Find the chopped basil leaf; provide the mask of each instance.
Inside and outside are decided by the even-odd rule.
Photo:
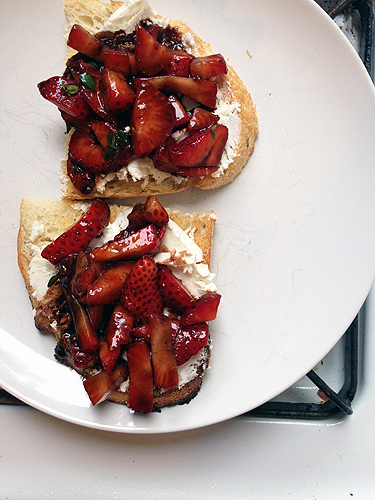
[[[118,152],[115,148],[111,147],[109,147],[104,153],[104,159],[107,161],[113,160],[117,154]]]
[[[113,131],[111,130],[110,130],[107,137],[108,146],[111,148],[115,148],[116,144],[115,139],[115,135]]]
[[[217,127],[216,123],[215,125],[212,126],[211,131],[212,136],[215,140],[216,136],[214,132]]]
[[[95,82],[93,78],[88,74],[87,73],[83,73],[81,74],[80,75],[80,79],[81,81],[86,87],[90,89],[95,90]]]
[[[56,275],[55,275],[51,277],[48,282],[47,286],[48,288],[52,286],[58,279]]]
[[[62,86],[63,94],[70,96],[74,95],[79,91],[79,87],[77,85],[71,84],[66,85],[65,82],[62,81]]]

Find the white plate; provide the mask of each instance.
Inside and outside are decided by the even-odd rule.
[[[182,19],[230,60],[251,91],[259,113],[260,133],[255,152],[241,175],[227,187],[211,192],[192,191],[161,199],[168,206],[190,210],[213,209],[219,215],[214,240],[213,267],[222,299],[219,316],[212,326],[214,345],[211,365],[199,394],[189,405],[163,410],[160,414],[134,415],[125,407],[107,403],[92,409],[78,376],[53,360],[54,340],[34,329],[31,308],[16,262],[16,241],[20,199],[28,196],[60,197],[59,161],[64,155],[64,127],[56,109],[40,97],[35,84],[64,70],[63,11],[59,0],[22,1],[2,2],[1,65],[3,73],[1,94],[1,185],[0,383],[12,393],[38,409],[68,421],[95,428],[132,433],[160,433],[196,428],[228,419],[256,407],[289,387],[324,357],[342,335],[363,303],[373,281],[375,264],[375,96],[373,86],[361,62],[341,32],[313,1],[237,0],[212,2],[155,0],[152,5],[162,14]]]

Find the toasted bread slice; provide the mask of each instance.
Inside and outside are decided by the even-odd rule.
[[[218,92],[216,112],[222,117],[220,123],[227,124],[229,129],[229,138],[218,171],[208,176],[200,177],[178,177],[155,170],[151,160],[151,165],[137,169],[134,176],[123,169],[118,173],[96,176],[96,186],[90,194],[84,195],[74,187],[66,173],[66,162],[62,161],[61,172],[63,197],[69,199],[79,199],[103,197],[119,199],[129,197],[146,196],[150,194],[165,194],[178,192],[193,186],[203,190],[218,188],[232,181],[242,170],[254,149],[255,142],[258,135],[258,120],[254,103],[245,85],[231,66],[227,64],[228,70],[226,75],[217,76]],[[121,2],[104,3],[99,0],[63,0],[66,18],[66,35],[67,37],[73,24],[79,24],[92,34],[97,33],[114,12],[122,6]],[[206,56],[214,52],[210,44],[204,41],[180,20],[167,20],[170,26],[177,27],[186,41],[187,50],[198,56]],[[144,1],[129,0],[126,4],[130,15],[121,16],[126,20],[131,20],[130,27],[134,30],[139,11],[145,15],[149,14],[149,9]],[[165,21],[159,14],[155,14],[152,20],[154,23]],[[232,125],[225,121],[225,116],[230,119]]]
[[[63,333],[70,325],[71,317],[60,285],[55,284],[47,288],[49,277],[54,274],[54,267],[38,256],[41,250],[63,232],[76,223],[91,203],[85,202],[36,198],[22,199],[20,210],[20,225],[18,237],[18,262],[35,314],[35,324],[38,329],[53,332],[58,342]],[[195,356],[179,368],[180,381],[178,386],[167,390],[155,389],[154,400],[154,410],[159,409],[165,406],[171,406],[188,402],[197,394],[201,386],[204,373],[209,363],[211,349],[210,342]],[[175,210],[167,210],[170,218],[192,237],[197,245],[202,249],[203,257],[202,262],[210,267],[213,231],[216,218],[214,212],[206,212],[186,213]],[[126,404],[128,397],[126,381],[119,389],[112,393],[109,399],[117,403]],[[110,222],[114,221],[119,213],[130,208],[124,206],[110,205]]]

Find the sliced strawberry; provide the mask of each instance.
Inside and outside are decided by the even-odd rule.
[[[127,217],[129,222],[128,226],[125,231],[129,234],[134,232],[150,224],[153,224],[160,229],[164,227],[168,224],[169,218],[168,214],[156,196],[151,195],[146,198],[145,204],[137,203]]]
[[[123,289],[122,298],[122,302],[129,311],[138,316],[144,315],[146,313],[151,311],[160,312],[163,310],[163,303],[157,285],[157,273],[158,269],[152,257],[146,255],[137,261],[127,278]]]
[[[96,332],[100,332],[99,331],[102,325],[104,319],[105,307],[101,305],[86,305],[86,310],[90,321],[93,327]]]
[[[129,62],[129,66],[130,76],[136,76],[138,72],[138,68],[136,62],[135,56],[133,52],[128,52]]]
[[[127,82],[124,76],[120,71],[113,69],[103,68],[102,75],[99,86],[109,110],[110,111],[116,113],[121,113],[127,110],[132,105],[135,98],[135,94]]]
[[[171,320],[166,316],[152,312],[148,316],[151,332],[151,349],[152,363],[154,374],[154,383],[156,387],[161,387],[165,389],[174,387],[178,382],[178,374],[172,340],[172,331]]]
[[[60,260],[69,255],[71,255],[87,248],[90,243],[103,229],[108,224],[110,212],[108,204],[103,200],[95,200],[91,206],[82,216],[76,224],[61,235],[46,247],[42,251],[41,255],[53,264],[57,264]]]
[[[70,307],[79,345],[82,350],[88,352],[94,352],[98,350],[99,346],[99,340],[97,335],[88,317],[86,312],[83,307],[78,301],[75,297],[68,293],[66,293],[67,300]]]
[[[93,64],[86,62],[81,59],[77,59],[74,63],[70,69],[72,75],[76,82],[84,86],[93,90],[98,88],[98,84],[101,77],[101,72]]]
[[[62,77],[52,77],[47,80],[39,83],[38,88],[40,93],[45,99],[54,104],[62,111],[71,115],[76,118],[83,120],[89,119],[92,114],[91,109],[83,98],[82,94],[77,84],[74,80],[68,80]]]
[[[165,68],[164,73],[171,76],[189,77],[190,73],[190,64],[194,56],[184,51],[172,50],[172,58]]]
[[[78,344],[78,340],[75,334],[66,332],[61,335],[59,340],[56,345],[55,350],[55,358],[59,361],[73,368],[80,373],[89,368],[92,368],[98,362],[98,352],[86,352],[82,350]]]
[[[190,65],[190,73],[193,78],[196,77],[204,79],[208,79],[214,77],[218,75],[227,73],[227,66],[224,57],[220,54],[213,54],[208,56],[198,57],[193,60]]]
[[[73,116],[61,110],[60,111],[60,112],[62,119],[66,122],[68,131],[69,130],[71,126],[72,127],[88,132],[90,132],[90,126],[88,122],[84,119],[80,119]]]
[[[138,86],[135,100],[133,106],[130,120],[132,144],[135,154],[139,157],[143,157],[159,147],[173,131],[176,121],[174,108],[167,98],[152,85],[146,82]]]
[[[74,24],[72,27],[68,38],[67,45],[81,53],[93,59],[97,60],[101,59],[102,44],[100,40],[91,34],[80,25]]]
[[[103,265],[97,262],[93,261],[88,253],[80,251],[74,260],[74,270],[69,282],[69,292],[73,294],[78,300],[82,301],[91,285],[104,271]]]
[[[90,108],[99,117],[105,121],[110,123],[117,124],[117,117],[114,113],[110,112],[108,108],[104,99],[103,95],[100,90],[95,90],[85,89],[81,91],[82,97]]]
[[[219,164],[228,139],[229,132],[227,127],[221,124],[217,124],[219,125],[214,125],[211,129],[211,133],[214,137],[214,142],[210,152],[209,153],[200,166],[211,167],[217,167]]]
[[[81,166],[86,170],[93,173],[106,173],[118,170],[121,166],[117,160],[106,160],[105,155],[105,151],[101,144],[96,139],[94,135],[83,132],[79,130],[75,130],[71,137],[69,145],[69,155],[72,162]]]
[[[129,385],[128,394],[129,392],[128,407],[134,410],[148,413],[152,411],[153,407],[153,389],[154,391],[153,374],[149,348],[145,342],[137,339],[129,344],[128,354],[129,378]]]
[[[157,89],[169,92],[178,93],[185,95],[211,109],[216,108],[216,102],[217,86],[216,81],[172,76],[153,76],[155,77],[135,79],[135,83],[137,86],[146,81],[154,85]]]
[[[106,329],[105,336],[109,349],[117,348],[128,343],[130,339],[132,330],[134,325],[135,319],[134,315],[125,308],[121,303],[117,303],[114,308]]]
[[[161,145],[155,152],[152,158],[154,163],[155,168],[161,171],[167,172],[172,174],[176,172],[178,168],[172,161],[170,157],[170,150],[175,147],[177,143],[175,139],[171,136],[169,136],[164,144]]]
[[[134,328],[133,331],[133,336],[138,339],[142,339],[147,342],[150,343],[151,339],[151,332],[150,325],[145,323]]]
[[[203,129],[194,132],[178,143],[175,147],[170,150],[170,157],[172,162],[179,167],[195,167],[201,164],[210,151],[214,143],[214,139],[210,129]]]
[[[135,41],[135,57],[138,68],[141,73],[147,76],[154,75],[159,72],[171,61],[172,57],[170,50],[157,42],[153,36],[140,26],[138,26]]]
[[[108,136],[111,131],[115,135],[118,130],[113,124],[104,121],[92,120],[90,123],[92,129],[96,137],[104,149],[105,151],[109,147],[108,140]]]
[[[171,270],[166,265],[159,265],[158,268],[158,276],[157,274],[159,288],[162,298],[164,304],[177,312],[183,312],[191,305],[194,300],[194,298],[179,279],[175,277]]]
[[[106,68],[119,70],[127,80],[129,76],[130,71],[129,62],[129,57],[128,53],[124,50],[118,49],[113,49],[108,47],[104,47],[102,52],[103,60],[104,64]]]
[[[175,172],[176,175],[187,177],[202,177],[210,175],[216,171],[217,171],[219,167],[198,167],[188,168],[178,167]]]
[[[96,374],[85,379],[83,384],[92,404],[95,405],[105,401],[113,391],[117,389],[128,376],[128,366],[124,363],[119,363],[110,375],[107,371],[103,370]]]
[[[90,305],[103,305],[112,303],[118,300],[125,282],[126,278],[133,266],[133,262],[120,262],[122,263],[115,264],[110,267],[88,287],[85,302]]]
[[[209,335],[209,328],[207,323],[204,322],[185,326],[181,325],[176,334],[174,341],[174,348],[177,366],[181,365],[188,361],[191,357],[199,352],[207,344]]]
[[[206,322],[214,320],[216,318],[217,312],[221,297],[219,293],[207,293],[194,301],[189,308],[185,311],[180,320],[181,325],[191,325],[195,323]]]
[[[85,170],[81,167],[72,162],[71,158],[68,155],[67,164],[67,174],[74,187],[83,194],[88,194],[92,192],[95,186],[95,174],[92,173]]]
[[[110,349],[106,341],[102,337],[100,340],[99,355],[102,365],[104,369],[107,373],[111,373],[116,363],[120,357],[121,353],[121,347]]]
[[[219,121],[219,116],[212,113],[204,108],[196,107],[191,115],[189,123],[187,127],[188,132],[193,132],[205,128],[209,127],[215,124]]]
[[[184,107],[179,100],[175,96],[171,94],[168,98],[168,100],[173,106],[175,111],[176,121],[175,128],[180,128],[184,127],[187,123],[189,123],[190,118]]]
[[[138,259],[145,254],[153,255],[157,252],[160,246],[161,240],[158,230],[154,225],[150,224],[136,232],[124,237],[107,243],[100,247],[96,248],[91,251],[91,255],[94,260],[105,262],[116,262],[124,260],[133,260]]]

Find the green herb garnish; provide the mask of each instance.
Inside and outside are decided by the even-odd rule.
[[[87,73],[83,73],[81,74],[80,75],[80,79],[83,84],[88,88],[92,90],[95,90],[95,82],[93,78],[88,74]]]

